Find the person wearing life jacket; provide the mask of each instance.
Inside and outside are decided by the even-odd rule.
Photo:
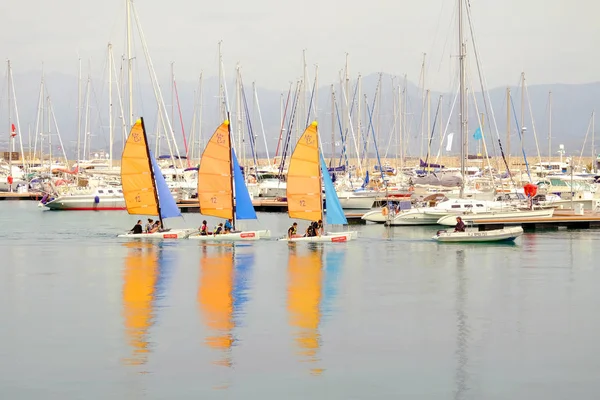
[[[287,235],[288,239],[292,238],[297,237],[297,224],[295,221],[289,229],[288,228]]]
[[[219,223],[219,224],[216,228],[213,234],[214,235],[218,235],[223,233],[223,223]]]
[[[232,219],[228,219],[225,221],[224,228],[224,233],[230,233],[232,230]]]
[[[316,223],[315,222],[311,222],[307,228],[304,236],[307,237],[312,237],[316,236],[316,231],[315,227]]]
[[[148,223],[146,225],[145,229],[146,233],[150,233],[154,225],[154,223],[152,219],[147,219]]]
[[[205,236],[211,234],[208,231],[207,221],[205,220],[203,220],[200,229],[200,235]]]

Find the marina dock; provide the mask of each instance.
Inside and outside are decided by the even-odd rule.
[[[43,194],[38,192],[26,192],[22,193],[16,192],[2,192],[0,195],[0,201],[5,200],[28,200],[37,201],[42,200]]]
[[[552,217],[546,218],[529,219],[525,221],[515,218],[501,218],[479,222],[475,221],[470,222],[475,226],[477,226],[484,230],[491,229],[495,229],[499,227],[521,225],[525,230],[548,229],[557,229],[564,226],[568,229],[581,229],[600,228],[600,212],[593,212],[587,211],[581,214],[577,214],[572,210],[561,210],[557,209]]]
[[[256,199],[252,201],[255,211],[265,212],[287,213],[287,202],[278,200],[265,199],[258,200]],[[180,202],[177,204],[182,213],[198,213],[201,211],[197,200],[186,200]],[[361,219],[365,212],[346,212],[345,215],[350,225],[363,224],[367,222]]]

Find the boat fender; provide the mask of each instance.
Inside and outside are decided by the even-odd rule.
[[[99,204],[100,200],[99,196],[95,196],[94,201],[95,204]]]
[[[10,185],[14,184],[13,183],[13,177],[9,175],[7,178],[7,183]]]
[[[382,208],[382,215],[386,216],[386,214],[387,216],[389,211],[387,206],[386,206]]]

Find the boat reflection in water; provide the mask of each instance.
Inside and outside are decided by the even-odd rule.
[[[219,358],[212,363],[229,367],[233,366],[232,349],[236,343],[235,328],[241,326],[241,318],[244,312],[243,307],[247,300],[248,284],[254,262],[253,246],[242,246],[228,243],[213,245],[202,245],[201,272],[198,290],[197,299],[202,317],[210,333],[205,340],[206,345],[220,352]]]
[[[125,331],[128,342],[132,349],[132,355],[122,360],[126,365],[142,365],[147,362],[150,351],[149,330],[155,322],[155,303],[158,297],[162,297],[165,285],[166,265],[163,255],[162,243],[151,243],[134,241],[122,244],[129,249],[125,260],[123,290],[123,308]]]
[[[344,252],[327,249],[325,271],[323,267],[323,245],[298,246],[294,243],[289,243],[288,274],[289,278],[288,287],[288,303],[289,323],[295,329],[294,340],[298,348],[298,353],[302,362],[309,362],[315,364],[320,360],[318,354],[322,341],[319,329],[323,316],[331,314],[333,306],[332,302],[336,292],[335,284],[340,272],[340,266],[343,262]],[[322,368],[314,366],[310,370],[312,374],[319,375],[323,372]]]

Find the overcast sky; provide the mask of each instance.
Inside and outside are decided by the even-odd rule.
[[[245,82],[256,81],[262,88],[287,89],[288,82],[302,76],[302,50],[306,48],[311,80],[314,75],[314,65],[319,64],[319,84],[333,83],[344,64],[346,51],[349,55],[351,75],[381,72],[400,75],[407,74],[410,81],[418,84],[423,52],[427,54],[427,86],[434,90],[448,89],[455,74],[456,56],[456,0],[381,0],[359,1],[305,0],[301,2],[266,0],[212,2],[185,0],[138,0],[135,4],[155,67],[163,80],[174,60],[177,80],[196,80],[201,70],[208,76],[217,76],[217,41],[222,40],[226,75],[231,78],[237,61],[241,64]],[[517,84],[521,70],[526,72],[529,83],[583,83],[599,80],[600,50],[600,2],[584,0],[482,0],[472,2],[474,28],[486,78],[490,87]],[[53,0],[5,1],[0,3],[2,45],[0,55],[12,61],[15,73],[39,69],[42,61],[46,70],[76,74],[78,54],[86,62],[91,58],[94,71],[101,73],[106,61],[106,46],[109,41],[114,43],[116,58],[125,51],[125,0]],[[136,42],[136,57],[143,57],[140,44]],[[147,75],[143,64],[139,70]]]

